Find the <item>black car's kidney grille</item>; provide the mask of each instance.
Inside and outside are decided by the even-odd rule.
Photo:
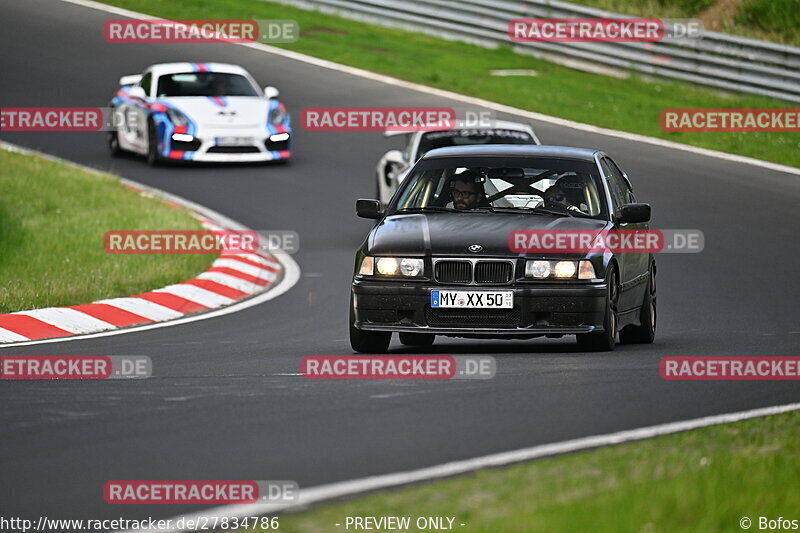
[[[511,280],[512,272],[512,264],[502,261],[481,261],[475,264],[475,271],[474,275],[476,283],[506,283]]]
[[[477,261],[474,265],[474,282],[478,284],[505,284],[511,281],[513,274],[513,264],[506,261],[490,261]],[[470,284],[473,280],[473,263],[465,260],[442,260],[435,263],[435,278],[437,282],[447,283]]]
[[[435,276],[437,281],[443,283],[470,283],[472,279],[472,264],[467,261],[438,261],[435,267]]]
[[[425,314],[426,321],[429,327],[450,327],[471,328],[488,327],[513,328],[519,325],[521,313],[517,305],[512,309],[452,309],[432,308],[426,305]]]

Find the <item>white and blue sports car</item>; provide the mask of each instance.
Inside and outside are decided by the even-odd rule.
[[[110,103],[116,117],[115,128],[109,133],[109,147],[113,156],[127,151],[145,155],[149,164],[154,165],[165,160],[190,160],[208,162],[251,162],[285,160],[290,157],[291,128],[289,115],[284,105],[278,100],[279,92],[275,87],[267,86],[262,90],[247,71],[240,66],[218,63],[167,63],[149,66],[142,74],[121,77],[119,89]]]

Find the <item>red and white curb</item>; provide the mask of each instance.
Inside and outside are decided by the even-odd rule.
[[[299,278],[299,268],[288,254],[278,252],[271,254],[261,253],[221,254],[205,272],[192,279],[134,296],[101,300],[91,303],[65,307],[55,307],[0,314],[0,344],[29,344],[47,339],[53,342],[79,335],[83,338],[152,328],[157,325],[170,325],[219,315],[221,311],[231,312],[258,304],[288,290]],[[248,229],[211,210],[165,192],[124,179],[123,183],[127,188],[140,194],[159,198],[169,205],[187,209],[207,229],[215,231],[232,230],[242,231]],[[35,155],[97,174],[106,174],[90,168],[4,142],[0,142],[0,149]]]

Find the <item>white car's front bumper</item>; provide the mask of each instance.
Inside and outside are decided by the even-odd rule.
[[[194,145],[184,142],[178,142],[175,138],[181,135],[172,135],[170,150],[166,156],[169,159],[208,162],[252,162],[284,160],[290,158],[289,142],[290,136],[284,141],[270,142],[270,134],[263,131],[241,130],[203,130],[202,134],[195,135]],[[198,148],[196,140],[201,143]],[[237,140],[231,142],[232,137]]]

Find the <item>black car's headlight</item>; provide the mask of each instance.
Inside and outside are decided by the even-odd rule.
[[[596,278],[595,271],[591,261],[585,260],[578,261],[562,260],[527,260],[525,267],[525,277],[536,279],[580,279],[584,280]]]
[[[365,256],[361,264],[359,271],[359,275],[371,276],[408,277],[419,277],[423,275],[424,271],[424,260],[420,258],[380,257]]]

